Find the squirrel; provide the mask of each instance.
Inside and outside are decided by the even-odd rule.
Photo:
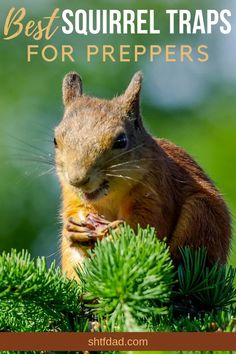
[[[138,225],[144,228],[148,225],[156,229],[158,238],[167,242],[174,262],[180,262],[179,247],[190,246],[194,248],[203,247],[207,249],[209,262],[226,263],[231,241],[231,225],[230,214],[222,197],[210,179],[194,159],[181,148],[166,140],[153,137],[144,127],[140,107],[140,96],[143,76],[141,72],[136,73],[124,93],[109,100],[92,97],[83,94],[83,87],[81,77],[73,71],[65,76],[62,89],[63,93],[64,113],[63,119],[55,129],[55,160],[62,191],[62,211],[63,227],[61,243],[62,263],[62,270],[71,278],[75,277],[74,267],[78,263],[82,265],[89,249],[93,248],[96,241],[108,235],[111,229],[117,229],[124,221],[136,230]]]

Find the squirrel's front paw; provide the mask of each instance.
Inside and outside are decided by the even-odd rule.
[[[78,245],[90,246],[94,244],[95,240],[96,242],[98,238],[99,237],[94,226],[91,224],[85,221],[81,221],[76,219],[72,217],[67,220],[69,221],[65,224],[65,235],[67,239],[71,245],[77,244]]]
[[[112,222],[108,221],[102,217],[99,216],[95,214],[90,213],[88,216],[88,220],[91,224],[91,225],[95,227],[99,238],[102,238],[108,235],[111,229],[112,230],[117,230],[120,225],[124,224],[124,221],[120,220],[116,220]]]
[[[124,221],[118,220],[112,222],[108,221],[102,217],[92,213],[87,215],[86,220],[81,221],[76,218],[70,217],[65,227],[65,231],[66,237],[71,245],[72,247],[75,243],[77,245],[92,246],[98,240],[103,238],[108,235],[111,229],[116,230]]]

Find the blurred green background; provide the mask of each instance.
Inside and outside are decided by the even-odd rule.
[[[8,250],[13,247],[18,249],[27,248],[35,255],[46,255],[49,261],[59,258],[60,220],[60,194],[58,182],[51,165],[44,164],[44,160],[53,159],[53,129],[64,114],[61,99],[61,80],[68,71],[77,70],[83,78],[86,93],[108,98],[124,90],[134,72],[141,69],[145,77],[143,91],[142,108],[146,126],[155,136],[167,138],[186,149],[203,167],[215,182],[227,201],[234,219],[236,212],[236,183],[235,174],[236,152],[236,45],[235,16],[232,20],[233,29],[231,34],[226,36],[220,34],[216,29],[211,36],[170,36],[165,29],[161,36],[151,35],[98,35],[94,36],[64,35],[59,31],[50,43],[54,45],[69,44],[73,45],[78,53],[82,53],[87,44],[113,44],[116,48],[121,44],[161,44],[190,44],[195,47],[200,43],[209,45],[209,63],[203,63],[165,63],[163,57],[151,64],[146,56],[137,63],[102,63],[98,60],[88,64],[84,59],[86,55],[81,55],[76,63],[56,61],[52,63],[44,62],[40,56],[34,57],[31,63],[26,62],[26,45],[31,44],[45,45],[44,40],[37,44],[22,35],[14,41],[0,41],[0,172],[0,250]],[[211,8],[218,9],[229,8],[235,15],[236,5],[235,0],[219,1],[195,1],[193,5],[186,1],[177,0],[173,1],[106,1],[102,0],[61,1],[6,1],[0,1],[0,28],[2,37],[4,19],[11,6],[19,7],[25,6],[27,10],[27,19],[38,18],[49,15],[55,7],[76,9],[141,8],[161,10],[168,8]],[[231,261],[236,266],[236,247],[231,251]],[[166,24],[162,16],[160,27],[166,28]]]

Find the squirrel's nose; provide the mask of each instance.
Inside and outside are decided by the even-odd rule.
[[[82,179],[76,178],[69,178],[69,183],[73,186],[78,188],[82,187],[86,185],[90,182],[90,178],[88,177],[86,177]]]

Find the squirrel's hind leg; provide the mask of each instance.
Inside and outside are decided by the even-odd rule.
[[[179,219],[176,227],[169,242],[170,250],[174,260],[178,262],[180,259],[179,247],[188,246],[195,248],[205,247],[208,252],[208,262],[213,263],[215,262],[226,263],[229,250],[231,235],[230,218],[227,209],[222,200],[218,198],[214,202],[207,196],[201,194],[197,194],[189,198],[182,207]]]

